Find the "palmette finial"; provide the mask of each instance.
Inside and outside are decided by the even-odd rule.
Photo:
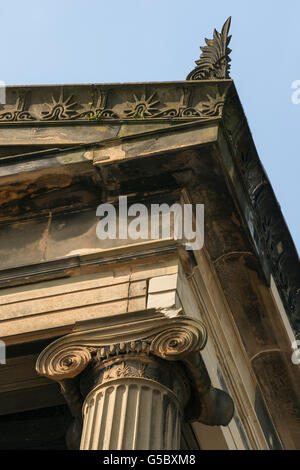
[[[186,80],[213,80],[230,78],[229,73],[231,60],[229,56],[231,50],[228,46],[231,39],[231,35],[228,35],[231,21],[231,17],[229,17],[224,24],[220,34],[215,28],[213,35],[213,39],[204,39],[207,45],[200,48],[202,52],[200,59],[196,61],[197,67],[189,73]]]

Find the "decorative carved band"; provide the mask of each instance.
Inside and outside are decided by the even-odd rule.
[[[184,408],[191,396],[190,390],[191,388],[183,365],[179,362],[172,363],[151,354],[143,353],[129,352],[131,353],[118,355],[99,361],[96,357],[91,363],[87,369],[80,375],[80,389],[82,396],[87,396],[97,386],[115,382],[121,379],[125,380],[134,378],[138,382],[143,379],[158,383],[174,393]]]
[[[87,121],[92,123],[96,121],[158,119],[174,119],[198,118],[220,117],[225,99],[225,92],[220,93],[217,85],[215,92],[210,94],[203,92],[194,91],[192,87],[184,85],[179,94],[177,87],[175,102],[169,103],[165,102],[165,92],[161,92],[157,85],[153,93],[149,94],[143,92],[139,95],[134,86],[124,86],[125,93],[119,96],[117,91],[107,86],[93,86],[93,92],[94,98],[89,102],[87,88],[79,87],[75,97],[72,93],[65,91],[63,86],[54,88],[51,95],[45,89],[45,97],[39,95],[44,92],[42,87],[38,90],[16,89],[16,103],[0,105],[0,124],[23,122],[30,123],[68,121]],[[32,100],[34,93],[40,93],[36,98]],[[136,88],[141,91],[141,86]],[[220,89],[225,90],[223,85]]]

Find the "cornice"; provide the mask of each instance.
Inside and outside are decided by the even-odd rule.
[[[251,238],[267,280],[270,285],[271,274],[272,274],[284,305],[289,321],[296,336],[300,334],[300,270],[299,257],[278,203],[271,184],[260,160],[245,116],[237,94],[233,87],[226,100],[221,123],[221,127],[233,157],[232,161],[223,159],[228,174],[233,184],[235,193]]]
[[[40,281],[73,276],[81,269],[95,267],[111,266],[115,264],[126,263],[132,261],[133,253],[135,260],[143,259],[151,257],[164,256],[175,254],[182,256],[183,247],[178,241],[171,239],[162,239],[159,240],[122,246],[117,248],[81,255],[68,256],[60,259],[49,260],[22,266],[17,266],[0,270],[0,289],[18,285],[24,285]]]

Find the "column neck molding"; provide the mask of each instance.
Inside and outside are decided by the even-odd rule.
[[[80,388],[82,395],[86,397],[90,391],[101,385],[107,386],[112,383],[121,380],[133,379],[137,381],[144,380],[160,384],[167,389],[173,391],[184,409],[191,397],[191,389],[190,382],[183,365],[180,361],[172,362],[162,359],[145,351],[137,353],[133,351],[126,354],[117,354],[112,357],[106,358],[99,360],[96,356],[80,376]]]

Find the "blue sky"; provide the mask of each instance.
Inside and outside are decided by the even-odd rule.
[[[298,250],[300,253],[300,222],[298,205],[300,198],[300,167],[299,150],[300,106],[292,103],[292,82],[300,79],[300,41],[299,36],[300,0],[239,0],[116,0],[112,1],[96,0],[18,0],[11,2],[0,0],[1,44],[0,79],[9,85],[66,83],[99,83],[184,80],[200,53],[199,45],[204,45],[204,37],[211,38],[214,26],[219,30],[228,16],[232,15],[231,32],[232,63],[231,76],[234,80],[243,106],[262,162],[266,170]]]

